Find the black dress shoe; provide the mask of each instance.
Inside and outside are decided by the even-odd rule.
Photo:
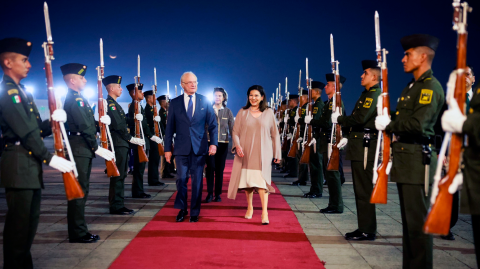
[[[199,217],[197,216],[191,216],[189,221],[192,222],[198,222],[199,221]]]
[[[170,174],[167,174],[162,177],[163,178],[173,178],[176,177]]]
[[[92,237],[88,234],[85,235],[79,238],[75,239],[69,239],[69,242],[72,243],[93,243],[97,242],[98,239]]]
[[[345,235],[345,239],[347,240],[351,240],[360,241],[367,240],[372,241],[376,239],[376,235],[373,233],[364,233],[360,231],[358,229],[353,232],[347,233]]]
[[[344,213],[339,211],[338,210],[327,207],[327,208],[322,209],[321,208],[320,213],[329,214],[335,214]]]
[[[93,234],[89,233],[86,234],[88,235],[92,238],[96,240],[100,240],[100,236],[98,235]]]
[[[151,195],[150,194],[142,193],[143,194],[133,196],[132,194],[132,198],[151,198]]]
[[[302,196],[305,198],[309,198],[307,197],[313,193],[309,192],[307,193],[306,193]]]
[[[455,240],[455,237],[451,231],[449,231],[448,235],[444,236],[439,236],[444,240]]]
[[[117,210],[113,210],[115,211],[110,210],[110,214],[119,215],[129,215],[134,213],[134,210],[129,209],[125,207],[119,209]]]
[[[298,180],[291,183],[292,186],[300,186],[298,185],[306,186],[307,184],[306,182],[302,182]]]
[[[342,186],[345,182],[345,178],[342,178],[341,180],[341,184]]]
[[[213,197],[213,195],[212,194],[208,194],[205,200],[205,203],[208,203],[212,201]]]
[[[159,182],[151,183],[150,185],[150,183],[147,185],[152,186],[163,186],[166,184],[163,182],[157,181]]]
[[[188,215],[188,211],[186,210],[180,210],[176,218],[176,221],[179,222],[183,222],[186,215]]]
[[[308,194],[308,195],[304,197],[308,198],[320,198],[324,195],[320,194]]]
[[[289,173],[289,174],[284,175],[283,178],[294,177],[296,177],[296,175],[293,175]]]
[[[216,202],[221,202],[222,200],[220,196],[216,196],[213,201]]]

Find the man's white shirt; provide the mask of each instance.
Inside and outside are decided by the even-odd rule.
[[[190,99],[189,95],[187,95],[184,91],[184,102],[186,111],[188,111],[188,104]],[[193,116],[195,111],[196,101],[196,94],[195,92],[192,96],[193,109],[192,114],[192,118]]]
[[[467,91],[467,94],[468,96],[470,102],[473,96],[473,90],[471,87],[469,91]]]

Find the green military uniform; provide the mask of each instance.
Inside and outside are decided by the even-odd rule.
[[[313,148],[310,152],[310,161],[309,165],[310,171],[311,183],[310,194],[322,195],[323,191],[323,180],[324,182],[323,171],[324,168],[323,163],[323,154],[320,148],[321,145],[320,140],[321,135],[319,126],[313,127],[312,125],[312,136],[316,141],[315,145],[316,149],[314,152]],[[315,101],[313,106],[312,115],[312,120],[320,120],[322,111],[325,104],[319,96]]]
[[[363,92],[357,101],[351,115],[349,116],[343,115],[338,117],[337,122],[342,125],[342,128],[349,129],[349,134],[344,136],[349,139],[346,148],[346,159],[351,161],[351,165],[355,198],[357,210],[358,230],[363,233],[376,234],[376,221],[375,204],[370,204],[370,199],[373,189],[373,169],[376,150],[377,132],[375,128],[375,119],[377,115],[376,104],[381,91],[378,84]],[[368,146],[366,169],[364,166],[365,146]],[[374,68],[377,63],[373,60]]]
[[[295,138],[295,134],[294,132],[296,124],[294,119],[296,115],[298,109],[298,105],[290,110],[289,118],[287,122],[289,128],[287,131],[290,135],[291,133],[292,139],[288,141],[290,141],[290,145],[292,145],[293,138],[294,140]],[[289,173],[289,175],[293,177],[297,177],[298,173],[297,172],[298,162],[297,158],[295,158],[287,157],[287,169]],[[290,149],[290,147],[287,153],[288,156],[288,152]]]
[[[85,219],[85,206],[89,191],[89,182],[92,165],[92,160],[95,156],[95,152],[98,148],[96,137],[97,127],[94,117],[94,113],[87,100],[78,92],[68,89],[64,105],[64,109],[67,115],[67,120],[66,125],[69,132],[69,140],[78,173],[78,181],[85,195],[83,199],[76,199],[68,202],[67,216],[69,239],[73,241],[85,236],[89,233]],[[87,67],[80,64],[68,64],[61,66],[63,75],[72,74],[85,75]]]
[[[5,145],[2,157],[0,161],[0,187],[5,188],[6,199],[8,210],[6,214],[3,236],[3,246],[4,268],[33,268],[32,257],[30,249],[34,239],[39,221],[40,212],[41,190],[44,186],[42,176],[42,163],[49,164],[53,156],[48,152],[42,140],[43,137],[51,134],[50,124],[48,120],[42,122],[37,108],[31,95],[25,92],[23,85],[17,84],[9,76],[4,75],[0,87],[0,124]],[[27,52],[13,51],[28,56],[30,52],[29,48]],[[0,44],[7,41],[3,39]]]
[[[140,197],[145,194],[143,184],[143,177],[145,169],[146,163],[140,163],[138,155],[138,145],[132,145],[133,150],[134,162],[133,176],[132,187],[132,197]],[[145,111],[140,104],[141,113],[143,116],[142,126],[144,135],[145,145],[145,149],[146,151],[150,150],[150,138],[153,136],[148,126]],[[131,106],[130,104],[127,120],[131,135],[135,137],[135,108],[136,102],[132,101]],[[141,90],[141,86],[137,89]]]
[[[150,141],[151,145],[148,155],[149,160],[148,165],[148,185],[160,185],[159,176],[159,171],[160,157],[158,149],[158,145],[155,141]],[[150,132],[153,136],[155,133],[154,127],[156,123],[157,124],[154,120],[154,108],[148,104],[145,107],[145,113],[147,124]],[[153,94],[152,90],[144,93],[145,97]],[[161,139],[160,133],[159,136]],[[156,100],[153,101],[156,102]]]
[[[340,171],[326,171],[326,169],[328,162],[328,143],[330,143],[331,133],[332,128],[333,124],[331,120],[332,109],[333,105],[333,98],[326,101],[321,111],[320,119],[312,119],[311,123],[312,127],[317,128],[321,128],[320,135],[320,139],[316,141],[321,143],[318,147],[323,156],[323,167],[325,167],[325,174],[326,179],[329,191],[329,199],[328,208],[339,211],[339,212],[343,212],[344,207],[342,195],[340,175]],[[342,103],[342,111],[344,111],[343,101]]]
[[[107,100],[108,105],[107,114],[111,120],[109,127],[111,134],[114,147],[116,164],[120,174],[120,176],[110,178],[109,195],[110,213],[115,212],[125,207],[124,204],[124,182],[127,175],[128,163],[128,153],[130,146],[129,142],[132,138],[127,129],[127,125],[125,113],[121,106],[117,103],[115,99],[108,95]]]
[[[296,156],[296,161],[298,164],[298,178],[297,182],[302,183],[306,183],[308,180],[308,165],[306,164],[300,164],[300,160],[302,156],[303,152],[303,148],[302,145],[304,141],[308,137],[304,136],[305,134],[305,122],[304,120],[306,115],[307,109],[307,104],[304,104],[299,111],[300,112],[299,125],[300,130],[300,134],[299,138],[302,138],[302,142],[298,143],[298,148]],[[308,95],[308,91],[306,91],[307,93],[306,94]]]

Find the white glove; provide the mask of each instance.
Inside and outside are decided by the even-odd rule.
[[[339,110],[339,108],[336,108],[335,112],[333,112],[331,116],[332,122],[333,124],[337,124],[338,122],[337,120],[340,115]]]
[[[164,141],[163,140],[157,136],[152,136],[150,139],[155,142],[155,143],[160,144]]]
[[[463,125],[466,119],[466,116],[462,114],[460,110],[456,101],[452,99],[452,102],[448,105],[450,105],[449,109],[445,111],[441,119],[442,127],[445,132],[460,133],[462,133]]]
[[[310,123],[312,119],[312,117],[308,112],[305,117],[305,119],[304,119],[306,124],[310,124]]]
[[[55,155],[54,155],[48,165],[53,168],[63,173],[66,173],[72,171],[74,168],[74,163],[65,159],[66,158],[59,157]]]
[[[293,134],[288,133],[287,136],[287,140],[291,140],[293,136],[291,135]]]
[[[297,112],[294,118],[296,124],[297,122],[298,124],[298,121],[300,117],[298,112]]]
[[[388,115],[388,109],[384,107],[384,111],[383,115],[379,116],[376,117],[375,122],[375,126],[377,130],[382,131],[386,129],[386,127],[390,124],[391,120],[389,116]]]
[[[108,161],[111,161],[114,157],[114,153],[107,149],[105,149],[102,147],[97,147],[99,148],[95,151],[95,155],[96,154]]]
[[[154,120],[157,122],[160,122],[161,121],[161,117],[159,116],[155,116]]]
[[[141,114],[136,114],[135,117],[135,119],[139,121],[143,121],[143,115]]]
[[[283,120],[284,123],[287,123],[288,119],[288,115],[284,117]]]
[[[52,114],[51,119],[58,122],[65,123],[67,121],[67,117],[66,112],[62,109],[56,109]]]
[[[302,139],[304,138],[300,137],[297,139],[297,143],[299,144],[304,140]]]
[[[105,115],[100,118],[100,122],[106,125],[110,125],[111,123],[111,118],[107,115]]]
[[[311,138],[311,140],[309,144],[307,145],[310,146],[316,144],[316,139],[315,138]]]
[[[348,139],[346,138],[342,138],[337,145],[338,148],[342,148],[347,145],[348,141]]]
[[[134,137],[133,136],[129,142],[130,142],[130,143],[142,146],[145,144],[145,141],[142,139]]]
[[[458,191],[457,190],[461,189],[461,187],[463,184],[463,174],[461,173],[457,173],[457,175],[456,175],[448,189],[448,190],[450,194],[453,194]]]

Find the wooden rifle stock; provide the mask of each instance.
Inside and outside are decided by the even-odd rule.
[[[289,151],[287,156],[293,158],[295,158],[298,150],[298,145],[297,141],[299,137],[300,133],[300,129],[299,124],[297,124],[297,128],[295,136],[293,139],[292,144],[291,142],[291,147]]]
[[[135,130],[135,137],[141,139],[142,139],[142,137],[140,133],[140,124],[143,124],[138,120],[136,119],[135,115],[140,114],[141,112],[139,107],[138,94],[138,85],[140,85],[140,79],[141,78],[137,77],[137,82],[135,85],[135,89],[134,110],[135,116],[134,114]],[[143,146],[138,145],[137,148],[139,160],[139,163],[148,162],[148,158],[144,149]]]
[[[101,81],[104,76],[104,69],[101,65],[99,68],[97,85],[98,93],[98,107],[99,119],[105,115],[103,93],[102,81]],[[121,175],[113,159],[109,161],[105,160],[107,171],[107,177],[117,177]],[[107,131],[106,128],[108,127],[99,120],[98,124],[100,129],[100,141],[103,148],[108,150],[108,144]]]
[[[159,123],[155,121],[155,119],[158,114],[157,110],[156,105],[157,100],[156,99],[157,85],[154,85],[155,88],[153,92],[153,97],[154,103],[153,108],[154,114],[153,112],[154,117],[153,124],[154,122],[154,127],[155,135],[160,138],[162,139],[164,138],[160,136],[159,127]],[[159,143],[158,146],[158,151],[160,156],[162,156],[166,153],[164,153],[164,148],[163,144]]]
[[[338,144],[342,138],[341,133],[341,125],[337,123],[335,126],[335,144],[332,145],[332,152],[329,160],[327,166],[327,171],[338,171],[339,169],[340,155],[340,151],[337,145],[339,145]],[[335,102],[336,108],[338,108],[340,112],[341,115],[342,113],[342,107],[340,87],[340,75],[336,71],[335,78],[336,97]],[[332,113],[334,112],[333,110]]]
[[[311,143],[312,137],[312,127],[309,123],[308,125],[307,132],[307,140],[305,146],[305,148],[300,160],[300,164],[308,164],[310,163],[310,159],[311,147],[313,147],[308,145]],[[312,94],[312,90],[310,89],[309,88],[308,101],[309,106],[308,110],[308,114],[312,116],[313,109]],[[309,85],[309,79],[307,79],[307,85]]]

